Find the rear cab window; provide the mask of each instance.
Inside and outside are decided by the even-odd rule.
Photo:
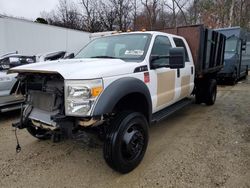
[[[181,38],[178,38],[174,37],[173,39],[176,45],[176,47],[183,47],[185,51],[185,60],[186,62],[190,62],[189,56],[187,50],[187,48],[184,42]]]

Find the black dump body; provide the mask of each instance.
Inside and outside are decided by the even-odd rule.
[[[226,37],[222,34],[213,30],[205,28],[203,25],[194,25],[192,26],[188,26],[172,28],[167,28],[160,31],[181,36],[186,39],[191,49],[192,54],[194,61],[196,72],[196,76],[200,77],[209,74],[215,74],[220,71],[223,66],[225,45]]]

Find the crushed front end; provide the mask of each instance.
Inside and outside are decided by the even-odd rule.
[[[68,118],[64,117],[64,79],[58,74],[41,74],[23,73],[18,76],[18,78],[21,83],[21,92],[25,95],[26,99],[25,105],[23,105],[22,110],[20,121],[13,125],[19,128],[26,128],[34,136],[41,139],[49,136],[53,131],[56,132],[62,131],[64,126],[70,129],[72,129],[67,132],[72,132],[73,125],[73,121]],[[71,134],[66,134],[67,138]],[[67,124],[67,126],[63,125]]]
[[[20,129],[26,128],[30,134],[39,139],[43,139],[51,137],[53,141],[58,141],[62,139],[72,138],[73,133],[80,129],[97,126],[103,123],[102,117],[91,117],[91,111],[98,96],[102,90],[102,82],[100,79],[83,81],[84,80],[65,80],[60,74],[54,73],[19,73],[18,79],[21,84],[20,88],[26,99],[26,101],[22,108],[21,118],[19,122],[12,125]]]

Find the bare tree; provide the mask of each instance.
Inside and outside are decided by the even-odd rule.
[[[42,17],[43,17],[47,20],[49,24],[54,25],[65,27],[67,28],[78,29],[80,30],[83,29],[82,24],[82,16],[74,3],[67,0],[59,0],[59,4],[56,9],[48,13],[46,12],[41,13]]]
[[[160,0],[141,0],[141,2],[145,9],[147,13],[147,17],[149,22],[150,31],[151,30],[155,27],[157,21],[157,17],[159,12],[159,6]]]
[[[193,0],[192,2],[191,0],[187,6],[186,15],[188,20],[188,24],[197,24],[201,23],[200,18],[200,7],[199,5],[201,0]]]
[[[40,15],[47,20],[49,24],[76,29],[85,30],[92,32],[117,29],[124,31],[130,28],[136,29],[146,28],[150,30],[167,27],[202,23],[211,28],[225,27],[239,25],[243,27],[250,27],[250,0],[193,0],[189,1],[181,0],[106,0],[80,0],[81,7],[84,11],[83,12],[79,11],[78,6],[71,0],[59,0],[59,4],[56,9],[50,12],[45,12]]]
[[[107,3],[101,2],[100,1],[101,7],[101,9],[99,11],[99,17],[101,22],[103,26],[103,29],[106,30],[111,31],[115,29],[116,15],[117,15],[115,7],[114,7],[111,5]]]
[[[178,14],[181,13],[184,20],[186,26],[188,24],[186,16],[186,12],[185,14],[184,9],[188,1],[176,0],[171,0],[171,4],[168,3],[170,2],[165,2],[164,5],[168,7],[168,8],[172,13],[172,26],[175,27],[178,25],[177,22]]]
[[[82,3],[83,7],[85,13],[83,17],[84,17],[84,22],[85,26],[89,32],[94,32],[101,31],[102,29],[102,25],[99,18],[99,5],[98,7],[99,1],[97,0],[98,1],[86,0],[81,0],[81,5]]]
[[[236,25],[240,25],[242,27],[246,27],[250,28],[250,0],[236,0],[234,10],[234,24]]]
[[[230,9],[229,22],[229,26],[231,27],[234,21],[233,19],[234,11],[235,4],[235,0],[232,0]]]
[[[111,4],[111,6],[115,7],[117,19],[116,21],[120,31],[126,31],[127,30],[129,25],[131,22],[131,16],[130,12],[132,8],[130,0],[109,0]]]
[[[197,24],[198,20],[198,16],[199,18],[198,13],[198,8],[199,0],[194,0],[193,3],[194,17],[194,24]]]
[[[139,5],[139,4],[137,0],[133,0],[131,3],[132,9],[131,7],[132,11],[133,25],[133,30],[136,30],[137,20]]]

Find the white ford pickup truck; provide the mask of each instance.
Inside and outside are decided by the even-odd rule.
[[[190,102],[188,98],[192,94],[196,95],[196,103],[214,104],[216,97],[216,83],[214,79],[224,60],[219,58],[215,64],[202,68],[196,69],[191,50],[187,42],[183,37],[162,32],[133,32],[129,33],[120,33],[109,36],[100,37],[92,41],[77,54],[74,59],[60,60],[26,65],[11,69],[10,72],[19,73],[20,87],[21,92],[25,94],[26,100],[22,113],[20,122],[12,125],[19,128],[26,128],[30,134],[39,139],[51,138],[55,141],[72,137],[76,131],[97,127],[104,140],[103,154],[107,164],[113,169],[122,173],[128,173],[138,166],[146,152],[148,141],[148,127],[153,122],[157,122]],[[203,34],[209,31],[200,25],[199,32]],[[224,42],[215,41],[214,44]],[[220,52],[220,48],[215,52]],[[205,39],[210,37],[201,37]]]

